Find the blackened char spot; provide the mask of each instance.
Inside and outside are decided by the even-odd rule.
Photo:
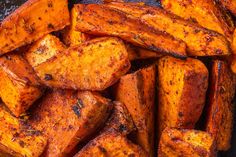
[[[44,80],[45,79],[47,81],[54,79],[53,78],[51,74],[45,74]]]
[[[77,105],[73,105],[75,106],[72,106],[72,109],[77,116],[78,117],[80,117],[81,112],[80,114],[80,109]]]

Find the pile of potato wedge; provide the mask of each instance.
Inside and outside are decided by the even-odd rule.
[[[106,0],[101,4],[74,4],[72,8],[68,8],[68,0],[29,0],[0,22],[0,157],[155,157],[217,157],[218,152],[230,150],[233,130],[235,85],[236,81],[236,33],[234,24],[236,15],[236,1],[230,0],[161,0],[162,7],[150,6],[142,2],[126,2],[122,0]]]

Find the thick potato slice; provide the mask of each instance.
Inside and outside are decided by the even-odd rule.
[[[230,10],[230,12],[234,14],[235,16],[236,14],[236,1],[234,0],[220,0],[220,1],[226,8]]]
[[[14,115],[18,117],[28,109],[33,103],[36,100],[41,96],[42,92],[42,91],[39,84],[39,80],[37,76],[35,74],[31,66],[20,56],[16,54],[7,54],[5,55],[0,57],[0,95],[2,100]]]
[[[130,16],[138,18],[148,25],[156,29],[167,32],[173,36],[182,40],[186,43],[188,55],[193,56],[209,56],[228,55],[231,53],[229,43],[226,38],[222,35],[216,32],[208,30],[204,28],[198,24],[183,19],[160,8],[148,6],[141,5],[136,3],[121,3],[115,2],[117,3],[112,3],[106,4],[110,7],[118,10],[124,12]]]
[[[78,13],[79,13],[76,19],[77,20],[76,24],[76,28],[81,31],[85,33],[96,35],[105,35],[116,36],[121,38],[137,46],[140,46],[147,49],[160,52],[164,52],[175,56],[182,57],[186,56],[185,50],[186,46],[184,42],[176,39],[170,35],[161,31],[152,28],[148,26],[143,23],[138,19],[131,18],[122,13],[104,5],[92,4],[87,5],[79,4],[74,6]]]
[[[2,152],[5,154],[10,154],[5,157],[9,157],[9,155],[11,155],[15,157],[36,157],[40,156],[43,152],[45,147],[46,147],[47,141],[45,137],[41,136],[39,131],[35,130],[28,125],[23,121],[14,117],[10,113],[5,110],[2,103],[0,105],[0,152]]]
[[[47,34],[54,31],[59,30],[63,28],[70,23],[69,18],[68,4],[67,0],[29,0],[4,20],[3,21],[0,26],[0,55],[11,51],[17,48],[30,43],[37,40]]]
[[[51,58],[55,56],[64,51],[65,51],[65,47],[60,41],[58,38],[52,35],[48,34],[33,44],[25,54],[24,52],[24,56],[32,67],[35,67],[45,62]]]
[[[191,130],[186,130],[182,129],[182,130],[166,128],[163,132],[161,138],[159,145],[158,153],[158,157],[191,157],[216,157],[215,144],[214,138],[209,134],[205,132],[201,131]]]
[[[55,90],[48,93],[43,100],[39,102],[39,106],[32,113],[32,117],[30,117],[29,121],[31,125],[42,132],[48,139],[48,145],[47,149],[44,154],[45,157],[60,157],[68,155],[73,148],[79,143],[86,139],[90,135],[97,131],[97,129],[103,125],[109,115],[112,108],[110,101],[102,97],[96,93],[88,92],[78,92],[66,90]]]
[[[154,64],[152,66],[139,70],[134,73],[128,74],[122,77],[121,78],[115,89],[115,99],[119,101],[124,103],[130,113],[137,128],[137,132],[135,132],[133,137],[137,144],[141,146],[148,152],[149,156],[153,156],[154,150],[154,115],[155,85],[155,71],[156,69]]]
[[[210,89],[208,112],[207,117],[207,124],[206,128],[207,132],[211,133],[216,140],[217,142],[217,149],[226,151],[230,148],[231,136],[233,128],[233,100],[235,92],[235,86],[233,78],[233,76],[227,63],[223,61],[217,60],[216,59],[213,63],[211,72]]]
[[[107,156],[112,157],[148,157],[148,156],[144,150],[139,146],[134,144],[130,141],[124,136],[114,131],[107,131],[97,137],[91,141],[81,150],[74,156],[77,157],[103,157]]]
[[[107,37],[102,38],[98,38],[84,43],[79,46],[70,48],[64,52],[50,59],[34,68],[38,75],[41,79],[44,84],[50,87],[68,88],[86,90],[103,90],[110,86],[114,83],[123,75],[129,70],[130,64],[127,52],[125,46],[121,40],[117,38]]]
[[[160,59],[158,63],[158,86],[159,90],[158,101],[158,116],[159,138],[162,131],[167,127],[173,127],[177,128],[190,129],[194,128],[195,124],[198,120],[201,114],[204,107],[205,102],[205,98],[208,85],[208,71],[204,64],[200,61],[196,59],[189,58],[186,60],[182,60],[167,56]]]
[[[227,14],[223,7],[214,0],[190,0],[192,1],[186,0],[161,0],[163,8],[185,19],[194,21],[198,23],[202,26],[210,30],[213,30],[217,32],[226,36],[229,40],[230,42],[232,39],[232,34],[234,30],[234,25],[233,21],[228,13]]]

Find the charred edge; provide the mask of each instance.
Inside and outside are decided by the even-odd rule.
[[[80,117],[81,114],[80,109],[77,105],[76,105],[72,106],[72,108],[73,112],[78,116],[76,117]]]

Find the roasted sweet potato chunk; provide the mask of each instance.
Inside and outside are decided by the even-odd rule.
[[[233,21],[230,16],[224,9],[221,5],[214,0],[190,0],[192,1],[186,0],[161,0],[163,8],[185,19],[194,21],[198,23],[202,26],[210,30],[213,30],[217,32],[226,36],[229,40],[230,42],[232,39],[232,34],[234,30],[234,25]]]
[[[18,119],[13,116],[8,112],[5,110],[3,105],[1,102],[0,107],[0,152],[2,152],[9,155],[5,156],[8,157],[11,155],[15,157],[37,157],[41,155],[42,154],[47,143],[47,139],[41,135],[40,136],[40,132],[34,129],[30,126],[20,119]]]
[[[81,31],[87,33],[97,35],[105,35],[116,36],[122,38],[122,39],[132,43],[137,46],[140,46],[147,49],[160,52],[164,52],[176,56],[183,57],[186,55],[185,48],[185,42],[181,41],[174,38],[168,34],[158,30],[156,30],[148,26],[143,23],[138,19],[131,18],[122,13],[104,5],[92,4],[87,5],[79,4],[74,6],[78,13],[79,13],[76,19],[77,20],[76,24],[76,28]]]
[[[235,16],[236,14],[236,1],[234,0],[220,0],[220,1],[225,7],[231,11],[231,14],[232,12]]]
[[[214,139],[211,135],[207,133],[202,131],[191,130],[187,130],[181,129],[183,130],[171,129],[167,128],[163,131],[159,145],[158,153],[158,157],[191,157],[216,157],[215,144]]]
[[[156,29],[167,32],[176,38],[183,40],[187,46],[188,55],[193,56],[209,56],[228,55],[231,53],[229,43],[226,38],[222,35],[213,31],[208,30],[204,28],[198,24],[183,19],[160,8],[142,5],[135,3],[121,3],[115,2],[117,3],[112,3],[106,4],[110,7],[118,10],[124,12],[130,16],[138,18],[142,20],[146,24]]]
[[[130,64],[127,52],[125,46],[122,41],[116,38],[105,37],[88,41],[84,43],[77,47],[72,47],[65,51],[41,64],[34,68],[38,75],[41,79],[44,84],[51,87],[68,88],[90,90],[103,90],[110,86],[114,83],[123,75],[129,70]]]
[[[52,58],[62,52],[65,51],[65,47],[60,41],[57,37],[54,36],[49,34],[45,36],[33,44],[29,49],[24,55],[24,56],[32,67],[35,67],[45,62],[51,58]]]
[[[49,157],[59,157],[68,155],[73,148],[79,143],[84,140],[90,135],[94,133],[100,126],[104,124],[108,116],[111,109],[112,105],[110,101],[100,96],[99,94],[90,92],[78,92],[66,90],[55,90],[48,93],[43,100],[39,102],[39,106],[32,113],[32,117],[30,117],[29,121],[31,125],[42,132],[48,139],[48,145],[47,149],[44,154],[44,156]]]
[[[200,61],[196,59],[189,58],[186,60],[182,60],[167,56],[160,59],[158,63],[158,99],[158,117],[159,137],[163,130],[167,127],[173,127],[177,128],[190,129],[194,128],[195,124],[198,120],[201,114],[204,107],[205,102],[205,98],[208,85],[208,71],[204,64]]]
[[[137,144],[141,146],[148,152],[149,156],[153,156],[154,150],[154,110],[155,88],[155,65],[139,70],[134,73],[128,74],[122,77],[121,78],[115,89],[115,99],[125,104],[132,117],[135,124],[137,128],[137,132],[134,133],[134,138]]]
[[[36,100],[41,96],[42,92],[40,86],[38,77],[35,74],[31,66],[20,56],[16,54],[7,54],[0,57],[0,95],[2,100],[14,115],[18,117],[28,109],[33,103]]]
[[[4,20],[3,21],[0,26],[0,55],[11,51],[17,48],[30,43],[39,39],[45,35],[49,33],[63,28],[70,23],[69,18],[68,4],[67,0],[29,0]]]
[[[206,128],[207,132],[211,133],[216,140],[217,142],[217,149],[227,151],[230,147],[231,137],[233,126],[233,100],[235,92],[235,86],[233,78],[233,76],[227,63],[223,61],[217,60],[215,60],[212,65],[210,84],[210,91],[208,109],[207,124]]]

